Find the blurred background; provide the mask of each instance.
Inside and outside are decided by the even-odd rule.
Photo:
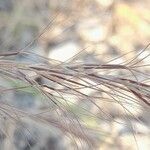
[[[22,50],[23,48],[27,51],[33,52],[45,57],[64,62],[70,59],[81,51],[84,50],[82,54],[78,56],[83,63],[104,63],[118,56],[128,53],[128,55],[121,57],[114,62],[118,64],[130,60],[135,57],[137,53],[149,43],[150,35],[150,0],[67,0],[0,0],[0,53],[10,51]],[[8,125],[7,121],[4,122],[1,120],[0,150],[9,150],[13,148],[15,150],[60,150],[64,149],[69,150],[74,149],[75,145],[58,129],[52,126],[40,124],[30,121],[25,120],[25,124],[14,126]],[[137,132],[141,135],[135,140],[131,127],[124,127],[120,124],[116,125],[113,121],[108,123],[105,121],[101,121],[100,125],[106,132],[107,136],[97,135],[100,140],[99,145],[92,149],[115,150],[136,149],[136,141],[140,150],[148,150],[150,146],[149,133],[149,123],[141,124],[138,122],[135,123],[137,127]],[[35,111],[40,107],[44,107],[44,102],[38,101],[42,98],[37,93],[21,92],[10,92],[12,93],[0,95],[1,100],[8,99],[12,101],[14,105],[21,109],[27,109],[30,111]],[[17,60],[26,62],[35,60],[38,61],[36,57],[29,54],[27,58],[20,55]],[[96,127],[99,123],[95,119],[82,118],[91,126]],[[76,148],[86,150],[91,149],[87,145],[82,148]],[[9,84],[0,79],[0,85]],[[108,108],[115,118],[111,105]],[[150,63],[149,59],[144,59],[145,63]],[[29,134],[25,128],[28,128],[32,134]],[[9,130],[11,134],[3,134],[8,132]],[[141,116],[140,112],[135,115]],[[142,54],[146,55],[148,51]],[[150,116],[146,112],[146,116]],[[145,122],[150,122],[146,120]]]

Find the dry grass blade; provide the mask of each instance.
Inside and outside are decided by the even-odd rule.
[[[76,142],[76,138],[83,140],[91,146],[95,148],[98,144],[99,138],[92,136],[97,133],[102,134],[102,130],[100,126],[92,127],[85,122],[82,116],[83,114],[90,118],[95,118],[98,120],[109,122],[113,121],[117,123],[122,124],[122,122],[117,121],[109,110],[105,108],[102,104],[104,103],[109,104],[115,104],[121,107],[117,110],[119,111],[118,116],[122,117],[125,113],[125,118],[128,117],[128,120],[131,117],[135,118],[138,122],[143,122],[134,113],[131,108],[143,109],[149,112],[150,104],[150,84],[142,82],[142,80],[139,80],[139,75],[146,80],[150,79],[147,72],[144,77],[144,70],[143,72],[140,70],[139,63],[134,63],[134,66],[128,64],[124,65],[107,63],[105,64],[75,64],[65,63],[53,65],[48,60],[43,63],[36,64],[28,63],[21,63],[14,60],[10,60],[2,57],[0,60],[0,75],[4,80],[15,81],[13,80],[20,81],[25,85],[10,87],[1,87],[0,91],[1,95],[6,94],[12,91],[18,91],[30,88],[36,89],[37,91],[47,99],[48,105],[43,108],[39,108],[36,112],[32,112],[24,111],[18,109],[5,103],[1,103],[0,110],[1,114],[15,122],[23,120],[27,117],[38,122],[47,123],[58,128],[66,134],[70,133]],[[18,54],[18,52],[9,52],[11,53],[0,54],[0,56],[13,56]],[[36,78],[40,78],[44,82],[40,82]],[[89,109],[89,104],[95,110]],[[52,104],[53,109],[49,109]],[[51,111],[54,115],[49,115]],[[121,71],[121,74],[116,73]],[[73,111],[72,107],[74,107],[75,110]],[[136,69],[136,64],[138,64],[138,66]],[[105,132],[106,138],[108,136]],[[139,72],[141,74],[135,74]],[[132,62],[135,60],[134,57]],[[142,62],[139,60],[140,64]]]

